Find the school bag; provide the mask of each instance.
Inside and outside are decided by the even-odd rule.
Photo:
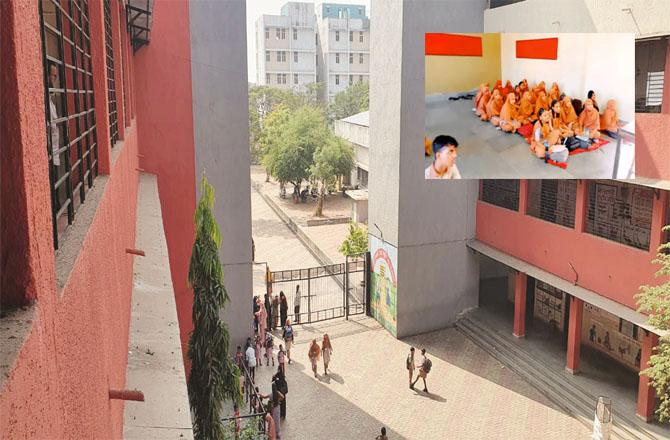
[[[293,331],[292,327],[288,326],[284,329],[283,338],[286,340],[293,339],[294,335],[293,336]]]
[[[426,358],[422,366],[425,373],[429,373],[431,370],[432,366],[432,362],[430,359]]]

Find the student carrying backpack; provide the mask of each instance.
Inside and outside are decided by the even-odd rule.
[[[425,348],[420,351],[423,357],[423,361],[417,377],[414,381],[409,387],[413,389],[415,384],[419,379],[419,378],[423,379],[424,387],[423,391],[427,393],[428,391],[426,382],[426,378],[428,374],[432,368],[432,361],[426,357],[426,352]]]

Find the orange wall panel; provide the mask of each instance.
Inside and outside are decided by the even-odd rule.
[[[558,51],[558,38],[548,38],[546,39],[520,40],[516,41],[516,57],[520,58],[543,59],[556,60]]]
[[[482,38],[479,36],[474,36],[453,34],[435,33],[426,33],[425,38],[425,55],[431,55],[454,56],[473,56],[482,57]]]

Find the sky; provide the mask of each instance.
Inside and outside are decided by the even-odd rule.
[[[281,7],[289,0],[247,0],[246,4],[247,10],[247,47],[248,77],[250,82],[256,82],[256,68],[255,27],[256,20],[263,14],[270,15],[279,15]],[[360,4],[366,6],[366,11],[369,18],[370,15],[370,0],[320,0],[316,1],[304,0],[304,2],[317,4],[322,3]]]

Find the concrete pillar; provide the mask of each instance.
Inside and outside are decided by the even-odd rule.
[[[459,312],[477,305],[479,273],[477,259],[465,244],[475,236],[475,211],[478,183],[475,179],[447,182],[425,182],[423,164],[423,142],[425,131],[425,73],[424,36],[426,32],[483,32],[484,0],[452,0],[448,2],[397,0],[383,0],[383,7],[372,8],[371,27],[371,47],[375,48],[371,58],[370,107],[370,137],[369,230],[378,240],[370,240],[372,257],[382,246],[389,255],[397,255],[396,270],[397,282],[395,306],[390,307],[390,320],[398,323],[387,327],[395,336],[402,337],[438,329],[454,321]]]
[[[649,384],[649,378],[645,375],[639,375],[638,395],[636,415],[640,418],[648,422],[652,420],[655,407],[656,394],[654,390]],[[645,331],[642,346],[640,366],[642,371],[646,368],[654,347],[658,347],[659,338],[656,334]]]
[[[521,179],[519,182],[519,207],[518,212],[523,215],[527,214],[526,213],[528,200],[528,189],[529,181],[526,179]]]
[[[521,338],[525,336],[525,326],[526,304],[527,276],[525,273],[517,272],[515,276],[514,314],[513,335],[518,338]]]
[[[583,307],[584,301],[573,296],[569,296],[569,306],[568,343],[566,358],[566,369],[569,373],[574,374],[578,373],[580,360],[581,330],[583,311]]]
[[[661,244],[665,243],[664,238],[665,240],[666,232],[662,229],[666,224],[667,215],[666,210],[668,207],[668,191],[664,191],[654,190],[655,194],[653,199],[650,243],[649,250],[651,254],[655,256]]]
[[[204,171],[215,190],[216,198],[215,215],[222,232],[220,255],[224,271],[224,283],[230,299],[222,317],[229,327],[232,347],[242,343],[251,332],[252,263],[250,178],[249,171],[250,162],[248,116],[248,90],[246,52],[246,0],[228,0],[224,1],[195,1],[189,3],[191,47],[191,66],[195,155],[195,184],[199,195],[199,183]]]
[[[578,232],[584,232],[585,228],[587,203],[588,201],[588,195],[587,191],[588,187],[588,181],[583,179],[577,181],[576,197],[575,220],[575,230]]]
[[[666,114],[670,114],[670,39],[668,39],[667,42],[666,57],[665,68],[664,83],[664,87],[662,105],[662,113]]]

